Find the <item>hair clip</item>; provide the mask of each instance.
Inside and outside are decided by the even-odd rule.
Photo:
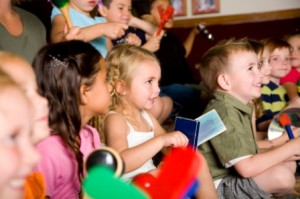
[[[102,4],[102,0],[99,0],[98,2],[98,6],[99,8]]]
[[[54,61],[54,66],[56,67],[60,65],[68,66],[67,62],[63,61],[62,61],[54,56],[50,54],[49,53],[49,57]]]

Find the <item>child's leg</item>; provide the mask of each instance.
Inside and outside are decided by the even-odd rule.
[[[282,195],[290,192],[293,191],[295,184],[296,180],[294,175],[296,167],[296,163],[293,161],[289,162],[285,162],[287,163],[277,165],[269,169],[257,176],[253,178],[253,179],[259,187],[263,190],[268,193],[271,193],[277,195]]]
[[[203,158],[203,163],[202,168],[199,174],[198,179],[200,182],[200,187],[197,191],[196,196],[197,199],[217,199],[217,193],[215,188],[214,185],[212,177],[210,173],[210,171],[206,161],[204,157]]]

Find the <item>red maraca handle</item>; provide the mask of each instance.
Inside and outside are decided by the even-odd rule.
[[[160,7],[158,7],[158,11],[160,14],[161,22],[160,22],[158,30],[156,36],[157,34],[158,36],[164,27],[167,21],[172,17],[174,10],[174,8],[173,7],[169,5],[166,10],[164,14],[162,16],[162,11]]]

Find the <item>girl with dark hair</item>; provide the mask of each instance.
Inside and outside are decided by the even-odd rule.
[[[34,59],[33,66],[36,73],[39,90],[42,96],[46,97],[49,102],[49,125],[51,129],[51,135],[36,146],[43,157],[37,167],[37,170],[43,173],[46,183],[47,195],[53,199],[58,198],[76,198],[80,197],[81,187],[81,181],[85,173],[83,165],[85,159],[89,153],[100,146],[100,140],[98,132],[86,123],[94,116],[107,114],[110,103],[110,97],[108,87],[106,80],[106,68],[104,59],[101,55],[91,44],[81,41],[72,40],[70,41],[47,45],[40,50]]]

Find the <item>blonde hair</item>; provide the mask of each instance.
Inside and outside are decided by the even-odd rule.
[[[116,90],[116,82],[120,80],[124,82],[126,86],[130,87],[133,77],[134,79],[134,73],[141,63],[146,60],[150,60],[154,61],[159,64],[159,62],[155,55],[151,52],[143,48],[132,45],[125,44],[121,44],[113,48],[108,54],[106,60],[107,68],[107,78],[108,82],[112,87],[111,95],[112,99],[112,104],[110,108],[111,110],[115,110],[118,108],[122,108],[122,101],[119,94]]]
[[[223,72],[224,72],[229,69],[230,66],[228,64],[229,56],[234,53],[238,51],[246,51],[255,52],[252,46],[251,46],[246,38],[240,39],[235,39],[234,38],[227,40],[223,40],[219,42],[214,46],[211,48],[203,55],[202,60],[199,65],[199,69],[201,78],[204,85],[211,91],[215,91],[217,87],[217,77]]]
[[[0,86],[4,86],[11,85],[17,86],[17,85],[9,75],[3,70],[1,64],[0,67]]]

